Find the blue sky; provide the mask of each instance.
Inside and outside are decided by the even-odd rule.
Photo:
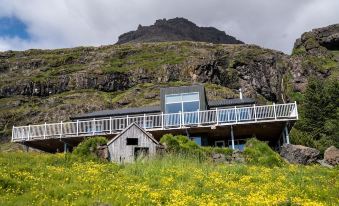
[[[11,50],[24,50],[33,48],[48,49],[81,46],[96,46],[113,44],[117,41],[120,34],[136,29],[140,25],[152,25],[156,19],[182,17],[189,19],[199,26],[213,26],[247,43],[282,51],[290,54],[295,41],[302,33],[312,29],[326,26],[332,24],[339,23],[339,0],[236,0],[184,0],[166,0],[79,0],[0,0],[0,51]]]
[[[0,18],[0,36],[5,37],[13,38],[16,37],[23,39],[28,39],[30,38],[28,33],[27,32],[27,26],[21,21],[15,17],[4,17]]]

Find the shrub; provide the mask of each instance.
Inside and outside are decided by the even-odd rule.
[[[257,165],[270,166],[268,167],[275,166],[282,166],[285,164],[283,160],[278,153],[274,152],[265,142],[260,141],[255,138],[251,138],[246,142],[246,146],[244,151],[245,159],[246,157],[246,162],[250,164]]]
[[[105,137],[101,137],[99,136],[97,137],[93,137],[85,140],[78,145],[74,150],[72,154],[73,154],[76,156],[83,158],[95,159],[97,158],[95,154],[98,145],[99,146],[107,143],[107,139]]]
[[[209,158],[214,153],[220,153],[226,155],[224,156],[229,156],[231,155],[233,150],[229,148],[209,147],[204,147],[200,146],[193,141],[188,138],[188,137],[181,135],[174,136],[171,134],[166,134],[161,138],[160,142],[166,146],[166,148],[167,152],[187,156],[193,156],[198,159],[201,160]]]

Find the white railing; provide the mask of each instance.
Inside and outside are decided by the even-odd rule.
[[[298,119],[297,104],[295,103],[290,103],[286,104],[277,104],[261,106],[239,107],[230,108],[189,112],[165,114],[164,113],[147,115],[145,114],[138,116],[111,117],[100,119],[96,119],[84,121],[66,122],[36,125],[22,126],[17,127],[13,125],[12,136],[12,141],[29,141],[41,139],[58,138],[64,138],[76,136],[89,136],[111,134],[116,133],[124,129],[130,124],[134,122],[147,130],[165,130],[179,128],[185,128],[193,126],[204,127],[215,125],[225,125],[244,124],[260,122],[275,121],[286,121]]]

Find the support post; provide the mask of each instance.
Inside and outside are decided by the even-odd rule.
[[[44,128],[44,139],[46,139],[46,133],[47,127],[47,123],[45,121]]]
[[[180,111],[180,127],[183,127],[184,124],[183,119],[183,113],[184,112]]]
[[[127,114],[127,118],[126,116],[127,119],[126,120],[127,126],[126,124],[125,129],[129,124],[129,116]]]
[[[285,131],[286,144],[290,144],[289,136],[287,126],[287,124],[284,129]]]
[[[66,155],[67,151],[67,143],[64,143],[64,152]]]
[[[273,108],[275,121],[277,119],[276,108],[276,106],[274,102],[273,104]]]
[[[112,133],[112,117],[110,117],[109,125],[109,129],[111,135]]]
[[[255,123],[257,121],[256,110],[256,105],[255,104],[253,105],[254,111],[254,115]]]
[[[232,147],[233,151],[235,149],[235,145],[234,138],[233,126],[231,126],[231,137]]]
[[[146,114],[144,114],[143,121],[144,124],[143,125],[144,129],[146,129]]]

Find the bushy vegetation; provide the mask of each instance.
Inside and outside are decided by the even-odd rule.
[[[83,158],[86,159],[93,159],[93,160],[97,159],[97,156],[95,154],[96,151],[98,146],[103,145],[107,143],[107,139],[105,137],[101,137],[100,136],[96,137],[92,137],[85,140],[80,143],[75,149],[75,150],[71,153],[77,157]]]
[[[339,81],[332,79],[324,80],[313,77],[309,79],[308,86],[304,95],[299,111],[300,119],[297,123],[291,134],[293,144],[300,144],[316,148],[323,152],[328,147],[332,145],[339,147]]]
[[[265,166],[281,166],[285,165],[285,161],[281,158],[279,154],[274,151],[264,142],[260,141],[255,138],[254,138],[247,140],[245,147],[244,153],[246,160],[247,163],[249,164]]]
[[[189,137],[181,135],[174,136],[171,134],[166,134],[161,138],[160,142],[166,146],[166,148],[167,152],[178,155],[189,156],[202,160],[210,158],[212,153],[218,153],[223,154],[226,156],[230,156],[232,153],[232,149],[227,148],[213,147],[204,147],[200,146],[193,141],[187,138]]]
[[[11,153],[0,153],[0,205],[21,205],[25,206],[30,205],[223,205],[227,204],[232,205],[339,205],[337,196],[339,192],[338,177],[338,168],[330,169],[319,166],[304,166],[288,165],[284,167],[268,167],[239,164],[216,164],[206,161],[202,162],[194,158],[169,155],[142,162],[120,166],[115,164],[90,161],[80,162],[76,160],[71,161],[63,154]]]

